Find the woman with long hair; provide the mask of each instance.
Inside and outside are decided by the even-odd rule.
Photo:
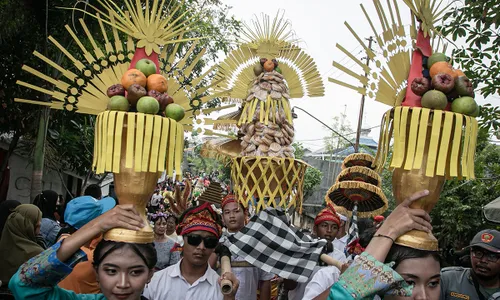
[[[62,241],[57,243],[21,266],[8,285],[16,299],[46,299],[50,300],[63,299],[94,299],[98,300],[111,299],[124,299],[135,300],[144,299],[141,295],[145,286],[150,280],[154,273],[153,269],[156,263],[156,253],[152,244],[139,244],[118,242],[102,240],[97,246],[94,252],[94,266],[102,294],[79,294],[58,287],[57,283],[67,275],[77,263],[85,259],[85,253],[79,249],[96,236],[117,227],[133,230],[140,230],[143,226],[143,222],[133,205],[122,205],[116,207],[93,220]]]

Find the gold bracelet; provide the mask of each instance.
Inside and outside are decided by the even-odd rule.
[[[389,236],[381,234],[375,234],[374,237],[381,237],[389,239],[393,242],[391,243],[395,243],[395,240]]]

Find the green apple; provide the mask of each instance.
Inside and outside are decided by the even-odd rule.
[[[464,96],[456,99],[452,102],[451,108],[453,112],[461,113],[467,115],[471,116],[475,114],[477,109],[477,104],[473,98],[468,96]]]
[[[477,105],[476,111],[469,116],[475,117],[478,117],[480,112],[480,107],[481,106]]]
[[[436,90],[429,90],[423,95],[421,99],[421,103],[422,107],[426,108],[442,110],[446,108],[448,101],[447,102],[447,97],[443,92]]]
[[[130,105],[126,97],[120,95],[116,95],[112,97],[111,97],[109,102],[108,105],[108,109],[110,110],[119,111],[123,111],[127,112],[129,109]]]
[[[137,109],[137,111],[142,113],[149,114],[157,114],[159,110],[160,106],[158,101],[154,98],[149,96],[144,96],[139,99],[136,105]]]
[[[179,121],[180,121],[184,118],[185,114],[185,111],[183,107],[175,103],[170,103],[172,104],[168,104],[165,110],[165,116],[169,118],[173,119],[178,122]]]
[[[137,69],[140,71],[147,77],[157,72],[156,65],[153,61],[149,59],[143,58],[136,62],[135,69]]]

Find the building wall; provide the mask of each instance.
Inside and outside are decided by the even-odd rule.
[[[323,204],[325,195],[329,189],[335,182],[338,175],[341,171],[342,162],[334,162],[307,157],[303,160],[310,165],[318,169],[322,172],[323,176],[321,184],[317,186],[312,195],[304,199],[304,203],[317,204]],[[314,215],[317,213],[307,210]]]
[[[25,158],[13,153],[10,158],[9,163],[10,174],[9,187],[7,198],[9,200],[16,200],[22,203],[30,203],[31,182],[32,172],[32,164]],[[53,190],[60,194],[65,195],[66,193],[57,172],[50,170],[45,170],[43,178],[43,190]],[[63,178],[66,182],[68,179],[68,175],[64,174]]]
[[[7,195],[7,200],[16,200],[22,203],[30,203],[32,169],[32,165],[27,158],[18,155],[15,153],[10,156],[9,164],[10,174],[9,187]],[[43,184],[43,190],[52,190],[65,197],[67,193],[57,172],[51,169],[45,168],[42,182]],[[74,176],[63,173],[63,181],[67,184],[69,180],[73,180],[72,184],[71,193],[77,198],[77,187],[81,184],[81,180]],[[101,188],[103,197],[110,195],[110,186],[113,181],[112,177],[108,180],[104,180],[101,184]],[[88,184],[98,183],[95,178],[91,178],[88,182]],[[67,201],[71,199],[66,199]]]

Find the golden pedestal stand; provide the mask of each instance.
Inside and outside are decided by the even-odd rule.
[[[145,224],[149,223],[146,216],[146,206],[156,186],[158,178],[165,169],[171,177],[175,169],[179,177],[183,151],[184,138],[182,125],[171,119],[155,115],[150,115],[139,113],[106,111],[98,115],[96,125],[94,157],[94,166],[98,173],[106,172],[113,172],[114,176],[116,194],[120,204],[134,204],[144,220]],[[150,243],[155,239],[151,226],[147,225],[139,231],[116,228],[106,232],[104,239],[123,242]]]
[[[390,167],[394,169],[393,174],[393,191],[397,204],[399,204],[416,192],[426,189],[431,193],[427,196],[412,203],[412,208],[420,208],[429,213],[437,203],[446,179],[453,177],[464,178],[474,178],[474,158],[478,125],[475,118],[452,112],[422,108],[397,107],[386,112],[382,126],[378,152],[375,163],[379,172],[383,168],[387,155],[390,139],[394,137],[393,155]],[[421,231],[413,230],[395,240],[397,244],[423,250],[438,251],[438,241],[433,235]]]

